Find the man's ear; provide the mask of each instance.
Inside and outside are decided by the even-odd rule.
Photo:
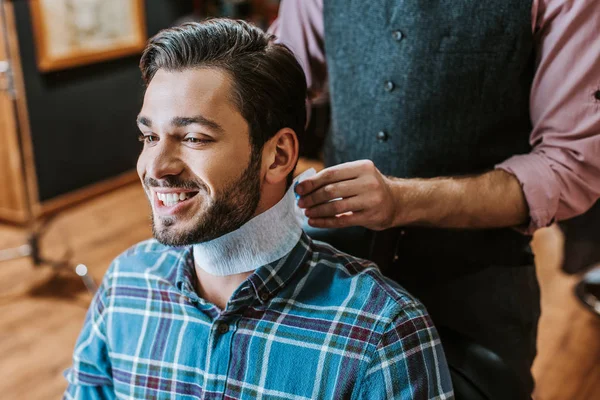
[[[283,128],[276,133],[265,145],[263,149],[263,166],[265,173],[265,179],[267,183],[274,184],[286,181],[287,177],[294,169],[298,160],[299,146],[298,140],[294,131],[289,128]]]

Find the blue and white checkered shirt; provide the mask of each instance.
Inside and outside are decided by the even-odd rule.
[[[304,233],[295,248],[282,259],[259,268],[234,292],[224,311],[200,298],[194,290],[195,272],[191,247],[182,248],[166,247],[153,240],[140,243],[119,256],[110,267],[91,305],[74,351],[73,365],[65,374],[69,384],[64,398],[89,399],[387,399],[448,399],[453,397],[450,376],[438,335],[424,307],[397,284],[384,277],[373,263],[340,253],[332,247],[310,240]]]

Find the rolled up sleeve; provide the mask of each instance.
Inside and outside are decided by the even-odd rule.
[[[588,210],[600,196],[600,17],[600,2],[596,0],[566,1],[562,0],[540,0],[534,9],[535,33],[537,45],[537,68],[531,91],[530,104],[533,129],[529,139],[533,148],[530,154],[517,155],[496,166],[516,176],[520,182],[530,211],[530,224],[525,230],[530,233],[555,221],[571,218]]]

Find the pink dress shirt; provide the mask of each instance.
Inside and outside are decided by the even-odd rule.
[[[530,233],[555,221],[571,218],[588,210],[600,196],[600,0],[533,0],[532,15],[532,29],[535,41],[537,67],[530,95],[530,110],[533,127],[530,137],[532,150],[529,154],[516,155],[495,166],[515,175],[520,182],[529,206],[530,224],[526,231]],[[327,93],[326,61],[323,47],[324,25],[322,12],[324,0],[282,0],[278,17],[269,30],[294,51],[306,74],[309,89],[312,94]]]

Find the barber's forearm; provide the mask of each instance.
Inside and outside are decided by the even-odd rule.
[[[416,225],[421,226],[432,226],[446,228],[485,228],[518,226],[528,222],[528,207],[520,184],[514,175],[502,170],[495,170],[477,176],[427,179],[405,179],[391,178],[393,196],[396,202],[394,222],[394,226]]]

